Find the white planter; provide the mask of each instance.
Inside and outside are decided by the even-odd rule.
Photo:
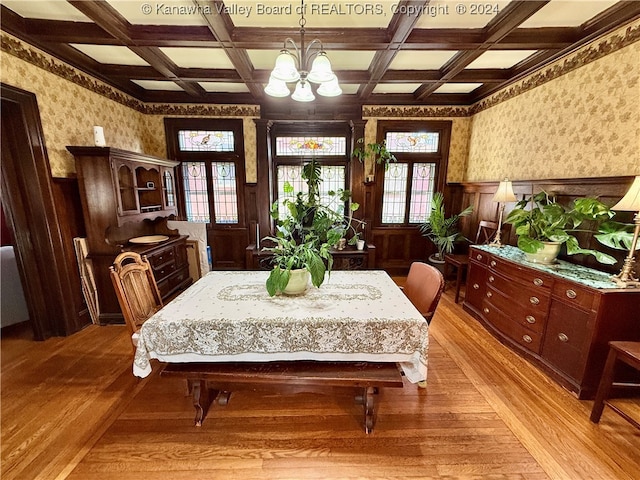
[[[291,270],[290,275],[289,281],[286,288],[283,291],[284,294],[291,295],[298,295],[303,293],[307,290],[309,282],[310,276],[309,272],[305,269],[297,269],[295,270]]]
[[[365,241],[363,240],[357,240],[356,244],[357,248],[357,250],[361,251],[364,250],[365,245]]]
[[[530,253],[524,252],[526,258],[529,262],[536,263],[547,264],[551,264],[555,263],[557,257],[560,251],[562,243],[558,242],[544,242],[544,247],[536,253]]]

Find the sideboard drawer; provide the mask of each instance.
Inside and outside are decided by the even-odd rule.
[[[542,336],[540,333],[533,331],[518,324],[503,312],[488,299],[483,304],[482,312],[488,322],[504,335],[519,344],[523,347],[537,354],[541,349],[541,344]]]
[[[510,299],[513,307],[519,306],[527,308],[529,312],[534,312],[535,315],[545,315],[548,309],[550,296],[548,290],[531,286],[531,288],[526,288],[521,284],[489,270],[487,273],[487,285],[501,292]]]
[[[541,272],[519,266],[513,263],[493,256],[489,261],[488,266],[492,272],[496,272],[521,282],[525,285],[527,289],[533,288],[545,292],[550,292],[553,282],[553,278]]]
[[[470,260],[477,262],[481,264],[486,265],[489,260],[491,256],[491,255],[486,252],[473,248],[471,248],[470,251],[469,256]]]
[[[579,287],[573,283],[566,282],[558,279],[553,286],[552,294],[570,305],[587,310],[591,310],[593,305],[596,294],[588,289]]]
[[[528,303],[514,303],[513,299],[496,290],[489,286],[485,294],[488,301],[503,312],[508,312],[510,319],[521,326],[542,335],[546,321],[547,312],[546,308],[540,309],[535,306]]]

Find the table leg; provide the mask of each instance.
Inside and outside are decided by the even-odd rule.
[[[196,380],[191,382],[191,388],[193,404],[196,411],[195,420],[195,426],[201,426],[208,411],[212,398],[212,392],[209,391],[204,380]]]
[[[366,387],[364,390],[364,410],[365,416],[364,420],[365,424],[365,431],[368,435],[373,430],[374,422],[374,416],[375,412],[374,407],[374,387]]]

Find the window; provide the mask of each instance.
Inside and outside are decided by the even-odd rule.
[[[181,161],[178,179],[180,185],[181,211],[189,222],[199,222],[222,226],[242,223],[239,206],[241,199],[241,192],[244,169],[242,134],[242,122],[237,120],[197,119],[165,119],[169,151],[171,156]]]
[[[379,122],[379,135],[385,140],[387,149],[395,155],[398,161],[390,164],[387,170],[383,171],[383,180],[380,194],[381,200],[380,221],[382,225],[407,225],[421,223],[426,219],[431,209],[431,204],[434,192],[444,187],[450,130],[450,122]]]
[[[274,177],[274,192],[279,207],[278,211],[280,217],[285,216],[284,199],[295,199],[295,195],[299,192],[307,193],[307,183],[302,177],[303,165],[313,158],[320,164],[320,204],[330,208],[340,214],[345,214],[345,204],[339,201],[337,196],[329,193],[347,189],[349,172],[348,168],[347,145],[350,138],[344,127],[332,125],[310,125],[303,126],[297,125],[279,125],[274,128],[272,142]],[[305,133],[298,133],[301,129]]]

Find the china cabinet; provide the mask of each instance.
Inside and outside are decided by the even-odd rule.
[[[122,316],[107,270],[119,252],[131,250],[147,256],[153,268],[155,278],[164,301],[192,282],[188,269],[186,236],[179,236],[176,231],[167,228],[165,221],[177,213],[177,207],[174,168],[178,162],[139,153],[108,147],[67,146],[68,150],[74,155],[85,223],[89,258],[93,265],[98,296],[101,323],[122,322]],[[133,238],[159,234],[166,235],[164,241],[136,244],[129,242]]]

